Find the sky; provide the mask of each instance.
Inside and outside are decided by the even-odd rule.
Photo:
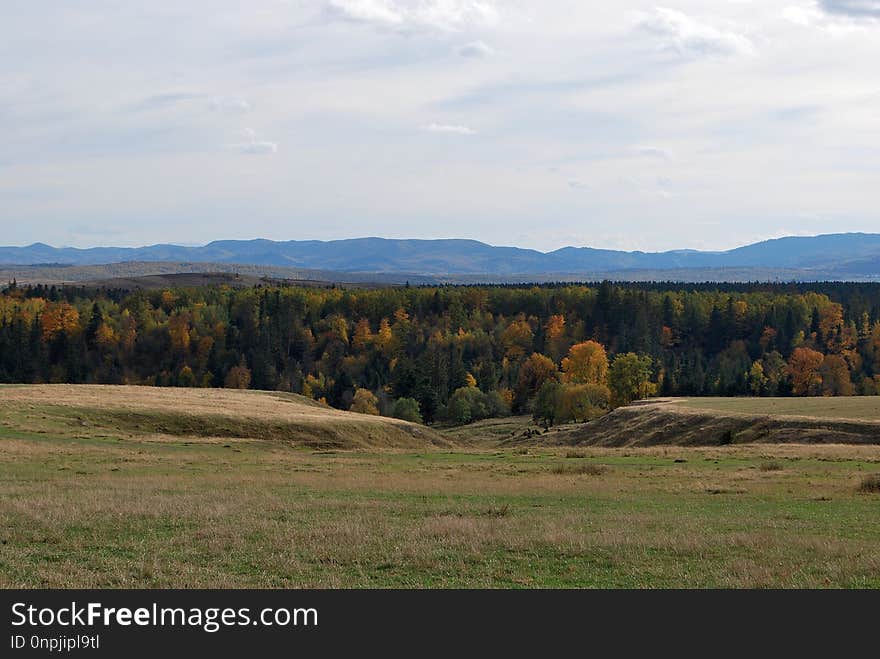
[[[152,0],[148,2],[3,0],[0,15],[0,244],[23,245],[38,241],[60,246],[202,244],[218,239],[331,239],[370,236],[401,238],[467,238],[546,251],[569,245],[654,251],[679,248],[724,249],[773,237],[852,231],[880,232],[880,0],[672,0],[662,5],[639,1],[519,0]]]

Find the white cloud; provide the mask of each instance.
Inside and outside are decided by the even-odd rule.
[[[470,58],[484,58],[489,57],[495,54],[495,50],[491,46],[480,40],[478,40],[459,47],[456,51],[459,56]]]
[[[401,25],[404,21],[404,16],[395,2],[386,0],[329,0],[329,7],[347,18],[360,21],[392,25]]]
[[[673,51],[681,55],[752,55],[757,52],[751,38],[739,32],[727,29],[722,29],[700,21],[680,11],[657,6],[651,14],[641,14],[637,26],[658,38],[661,48]]]
[[[240,154],[249,155],[259,155],[276,153],[278,150],[278,143],[267,141],[259,139],[256,131],[250,128],[246,128],[243,132],[244,133],[245,141],[225,145],[226,149]]]
[[[233,150],[242,154],[253,155],[277,153],[278,147],[277,143],[265,141],[252,141],[254,142],[243,143],[230,145]]]
[[[211,106],[212,110],[223,113],[234,114],[240,114],[249,112],[252,108],[249,102],[242,98],[234,96],[217,96],[211,102]]]
[[[199,94],[187,92],[173,92],[152,95],[143,99],[130,108],[137,112],[159,111],[171,109],[183,104],[199,98]]]
[[[670,161],[674,158],[671,152],[663,148],[651,146],[638,146],[633,149],[634,153],[642,157]]]
[[[788,6],[782,12],[783,18],[796,25],[807,27],[814,25],[816,22],[821,21],[824,17],[823,13],[814,6],[807,7],[805,6]]]
[[[498,21],[498,12],[492,0],[327,0],[330,10],[350,20],[359,21],[386,27],[410,29],[436,29],[446,31],[458,31],[492,25]]]
[[[424,127],[427,132],[464,135],[472,135],[476,133],[476,131],[467,126],[463,125],[432,123]]]

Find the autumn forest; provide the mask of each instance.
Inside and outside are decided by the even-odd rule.
[[[482,418],[528,413],[544,424],[590,419],[615,406],[650,395],[783,396],[831,396],[870,395],[880,393],[880,284],[719,285],[605,284],[590,285],[361,288],[269,286],[246,289],[215,287],[145,291],[9,285],[0,294],[0,383],[118,383],[187,387],[224,387],[292,391],[339,408],[418,421],[463,423]]]

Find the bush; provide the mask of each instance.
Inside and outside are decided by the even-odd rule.
[[[858,491],[865,493],[880,493],[880,474],[872,474],[863,478],[859,486]]]
[[[494,390],[489,392],[485,393],[485,404],[489,414],[489,418],[497,418],[510,416],[511,412],[510,404],[500,392]]]
[[[562,384],[555,382],[547,382],[540,389],[534,403],[533,420],[546,428],[557,423],[578,422],[585,422],[599,417],[610,409],[611,393],[607,386],[599,384]]]
[[[464,424],[481,419],[509,416],[510,412],[509,404],[499,392],[493,391],[487,393],[473,387],[463,387],[456,390],[451,397],[445,411],[446,420],[456,423]]]
[[[421,424],[423,421],[420,411],[419,404],[415,399],[403,397],[396,400],[393,405],[391,416],[395,418]]]
[[[607,386],[599,384],[566,385],[561,392],[561,398],[557,415],[559,422],[587,422],[604,414],[610,408],[611,392]]]

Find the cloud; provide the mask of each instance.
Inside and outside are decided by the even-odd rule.
[[[252,107],[245,99],[234,96],[217,96],[211,102],[211,109],[218,112],[230,114],[242,114],[250,111]]]
[[[657,7],[652,14],[641,14],[638,24],[639,28],[657,37],[662,48],[683,55],[697,56],[718,55],[753,55],[756,51],[751,39],[743,34],[730,30],[723,30],[712,25],[701,22],[682,12],[672,9]]]
[[[277,143],[265,141],[255,141],[250,142],[230,145],[233,150],[241,154],[252,155],[277,153],[278,147]]]
[[[179,93],[175,92],[152,95],[143,99],[129,108],[133,112],[147,112],[166,109],[175,106],[179,104],[199,98],[200,94],[190,93]]]
[[[790,22],[800,26],[808,27],[813,25],[824,18],[824,14],[815,7],[789,6],[782,11],[782,16]]]
[[[224,145],[226,149],[240,154],[249,155],[259,155],[276,153],[278,150],[278,143],[258,139],[257,133],[253,129],[245,128],[244,133],[246,140],[242,142]]]
[[[480,40],[463,45],[456,49],[457,54],[463,57],[470,58],[484,58],[489,57],[495,54],[495,50],[491,46]]]
[[[493,0],[328,0],[327,6],[330,11],[346,19],[390,28],[407,29],[435,29],[445,31],[457,31],[495,24],[499,18]]]
[[[867,18],[872,19],[880,19],[880,0],[819,0],[818,6],[824,11],[830,14],[839,15],[859,19]]]
[[[674,158],[671,152],[662,148],[650,146],[638,146],[633,149],[635,154],[643,157],[670,161]]]
[[[438,133],[466,135],[472,135],[476,133],[476,131],[467,126],[461,125],[431,123],[424,128],[429,132]]]

